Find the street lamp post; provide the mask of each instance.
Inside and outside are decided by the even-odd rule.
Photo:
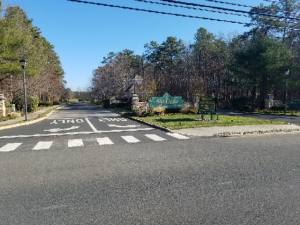
[[[25,75],[26,60],[22,59],[21,61],[20,59],[20,63],[23,69],[23,73],[24,89],[24,95],[25,111],[25,121],[28,121],[27,116],[27,103],[26,90]]]
[[[216,101],[215,108],[217,111],[218,103],[218,81],[215,81],[214,84],[216,87]]]
[[[290,72],[289,69],[285,69],[286,80],[285,91],[285,104],[284,115],[286,115],[287,107],[287,80],[289,72]]]

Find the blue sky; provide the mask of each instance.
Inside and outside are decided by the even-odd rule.
[[[84,89],[89,85],[89,81],[92,75],[92,71],[101,65],[102,59],[110,52],[117,52],[127,49],[133,50],[137,54],[142,54],[144,51],[144,44],[148,43],[153,40],[161,43],[169,36],[174,36],[181,39],[186,42],[193,42],[194,35],[199,27],[204,27],[210,32],[217,34],[222,31],[225,35],[235,32],[243,32],[249,29],[241,25],[229,23],[179,17],[107,7],[70,2],[66,0],[2,0],[3,4],[18,5],[25,10],[29,18],[33,18],[33,24],[41,29],[43,35],[49,42],[55,46],[55,50],[60,57],[64,69],[66,73],[65,78],[68,87],[75,91],[79,88]],[[243,22],[249,22],[248,18],[215,13],[192,10],[137,2],[133,0],[90,0],[95,2],[125,6],[160,11],[229,20],[233,20]],[[250,8],[241,7],[209,2],[204,0],[185,0],[187,1],[202,4],[244,10],[248,11]],[[261,3],[268,4],[268,2],[261,0],[223,0],[229,2],[257,6]]]

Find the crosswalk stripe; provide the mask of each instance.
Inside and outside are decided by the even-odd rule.
[[[108,145],[115,144],[107,137],[103,137],[105,138],[97,138],[98,143],[101,145]]]
[[[129,143],[136,143],[141,141],[132,136],[121,136],[123,139]]]
[[[8,152],[13,151],[19,147],[22,143],[9,143],[0,148],[0,152]]]
[[[155,141],[162,141],[167,140],[157,135],[153,134],[146,134],[145,136]]]
[[[44,142],[41,141],[37,143],[37,144],[33,149],[33,150],[37,150],[50,149],[51,146],[53,142],[54,141]]]
[[[68,140],[68,147],[74,147],[83,146],[83,142],[82,139],[74,139],[72,140]]]
[[[189,137],[184,136],[177,133],[165,133],[168,135],[178,139],[189,139]]]

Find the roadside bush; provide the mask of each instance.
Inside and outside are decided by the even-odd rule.
[[[165,110],[167,110],[163,107],[155,107],[154,109],[153,107],[154,114],[160,115],[164,115],[165,114]]]
[[[154,114],[154,112],[155,111],[152,110],[148,111],[146,114],[145,112],[145,116],[153,116]]]
[[[113,103],[109,106],[112,108],[125,108],[127,105],[127,103]]]
[[[284,111],[285,106],[284,105],[281,105],[277,106],[272,106],[271,109],[273,111],[278,111],[276,112],[280,111]]]
[[[189,109],[189,114],[197,114],[197,111],[193,109]]]
[[[251,97],[238,97],[240,98],[235,98],[232,102],[232,106],[235,110],[248,111],[253,111],[254,107],[253,109],[253,103]]]
[[[60,105],[60,102],[58,101],[53,101],[53,105]]]
[[[181,109],[182,108],[166,108],[165,111],[166,114],[175,113],[180,113]]]
[[[8,107],[12,107],[11,103],[7,100],[5,100],[5,106]]]
[[[32,96],[27,96],[27,110],[28,112],[32,112],[38,109],[38,105],[39,103],[38,99]],[[12,104],[15,104],[16,109],[18,110],[22,110],[26,107],[23,106],[25,105],[24,102],[24,96],[20,96],[15,98],[14,98],[12,102]]]
[[[46,107],[53,106],[53,103],[52,103],[48,101],[41,101],[43,102],[39,102],[39,106],[45,106]]]

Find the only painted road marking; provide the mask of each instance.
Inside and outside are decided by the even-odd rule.
[[[96,140],[98,141],[99,145],[110,145],[115,144],[107,137],[103,137],[105,138],[97,138]]]
[[[121,136],[123,139],[129,143],[136,143],[141,141],[132,136]]]
[[[22,143],[9,143],[7,144],[1,148],[0,147],[0,152],[8,152],[13,151],[19,147]]]
[[[155,141],[162,141],[167,140],[157,135],[153,134],[146,134],[145,136]]]
[[[83,142],[82,139],[74,139],[72,140],[68,140],[68,147],[76,147],[83,146]]]
[[[51,145],[52,145],[53,141],[48,141],[50,142],[38,142],[37,145],[32,149],[35,150],[39,150],[50,149]]]

